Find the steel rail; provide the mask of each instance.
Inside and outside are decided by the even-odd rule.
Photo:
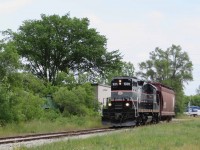
[[[74,131],[60,132],[49,133],[35,134],[30,135],[18,136],[6,137],[0,138],[0,144],[4,144],[17,143],[29,141],[39,140],[44,139],[52,139],[64,137],[78,136],[81,135],[92,134],[104,132],[113,131],[117,129],[109,128],[98,128],[96,129],[82,130],[78,131]]]

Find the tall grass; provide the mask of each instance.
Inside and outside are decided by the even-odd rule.
[[[62,117],[59,117],[56,119],[52,121],[48,120],[38,120],[27,122],[15,124],[9,124],[3,127],[0,127],[0,137],[10,136],[36,133],[54,132],[57,131],[66,131],[84,129],[101,127],[101,121],[99,116],[81,117],[73,116],[71,117],[66,118]]]
[[[170,123],[166,123],[155,125],[148,126],[144,127],[140,127],[120,132],[121,133],[115,133],[102,136],[98,136],[92,137],[85,139],[71,140],[55,143],[33,148],[30,149],[35,150],[55,150],[53,149],[62,150],[200,150],[200,119],[196,118],[192,120]],[[27,148],[22,148],[25,149]]]

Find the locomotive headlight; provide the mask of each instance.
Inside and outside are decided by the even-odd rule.
[[[111,107],[113,105],[110,103],[108,103],[108,106]]]
[[[126,103],[125,106],[128,107],[131,105],[128,103]]]

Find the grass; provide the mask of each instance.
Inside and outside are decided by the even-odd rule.
[[[108,134],[103,136],[98,136],[92,137],[85,139],[76,139],[60,142],[45,145],[38,147],[31,148],[31,150],[55,150],[53,149],[62,150],[189,150],[187,149],[194,150],[200,150],[200,141],[199,143],[200,135],[200,118],[193,118],[188,120],[171,123],[165,123],[154,125],[134,128],[127,131],[123,131],[119,133]],[[23,147],[20,149],[28,149]]]
[[[3,127],[0,127],[0,137],[12,136],[19,135],[29,134],[36,133],[42,133],[60,131],[64,131],[77,130],[84,129],[101,127],[101,121],[99,116],[95,117],[94,116],[88,117],[78,117],[72,116],[74,117],[66,118],[60,117],[53,121],[45,120],[38,120],[16,124],[9,124]]]

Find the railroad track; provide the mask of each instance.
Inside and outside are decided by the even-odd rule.
[[[91,134],[99,133],[104,132],[113,131],[117,129],[119,130],[121,128],[95,128],[97,129],[92,129],[76,131],[57,132],[50,133],[34,134],[29,135],[19,136],[6,137],[0,138],[0,145],[3,144],[17,143],[22,142],[38,140],[43,139],[52,139],[64,137],[69,137],[82,135]],[[177,122],[175,119],[173,122]],[[178,120],[179,123],[179,120],[183,120],[181,119]]]
[[[37,146],[42,144],[54,142],[64,140],[71,138],[76,138],[87,137],[91,135],[99,134],[108,133],[112,131],[128,130],[133,128],[128,127],[130,128],[103,128],[84,130],[77,131],[59,132],[50,133],[40,134],[34,134],[30,135],[18,136],[6,137],[0,138],[0,150],[13,150],[13,146],[14,148],[22,146],[28,147]],[[172,121],[172,123],[179,122],[183,119],[178,119],[177,121],[176,119]],[[144,126],[140,126],[138,127],[142,127]]]
[[[106,132],[113,131],[117,129],[107,128],[100,128],[98,129],[83,130],[77,131],[60,132],[49,133],[43,134],[35,134],[22,136],[18,136],[6,137],[0,138],[0,145],[5,144],[17,143],[31,141],[39,140],[44,139],[54,139],[64,137],[68,137],[84,135],[91,134]]]

